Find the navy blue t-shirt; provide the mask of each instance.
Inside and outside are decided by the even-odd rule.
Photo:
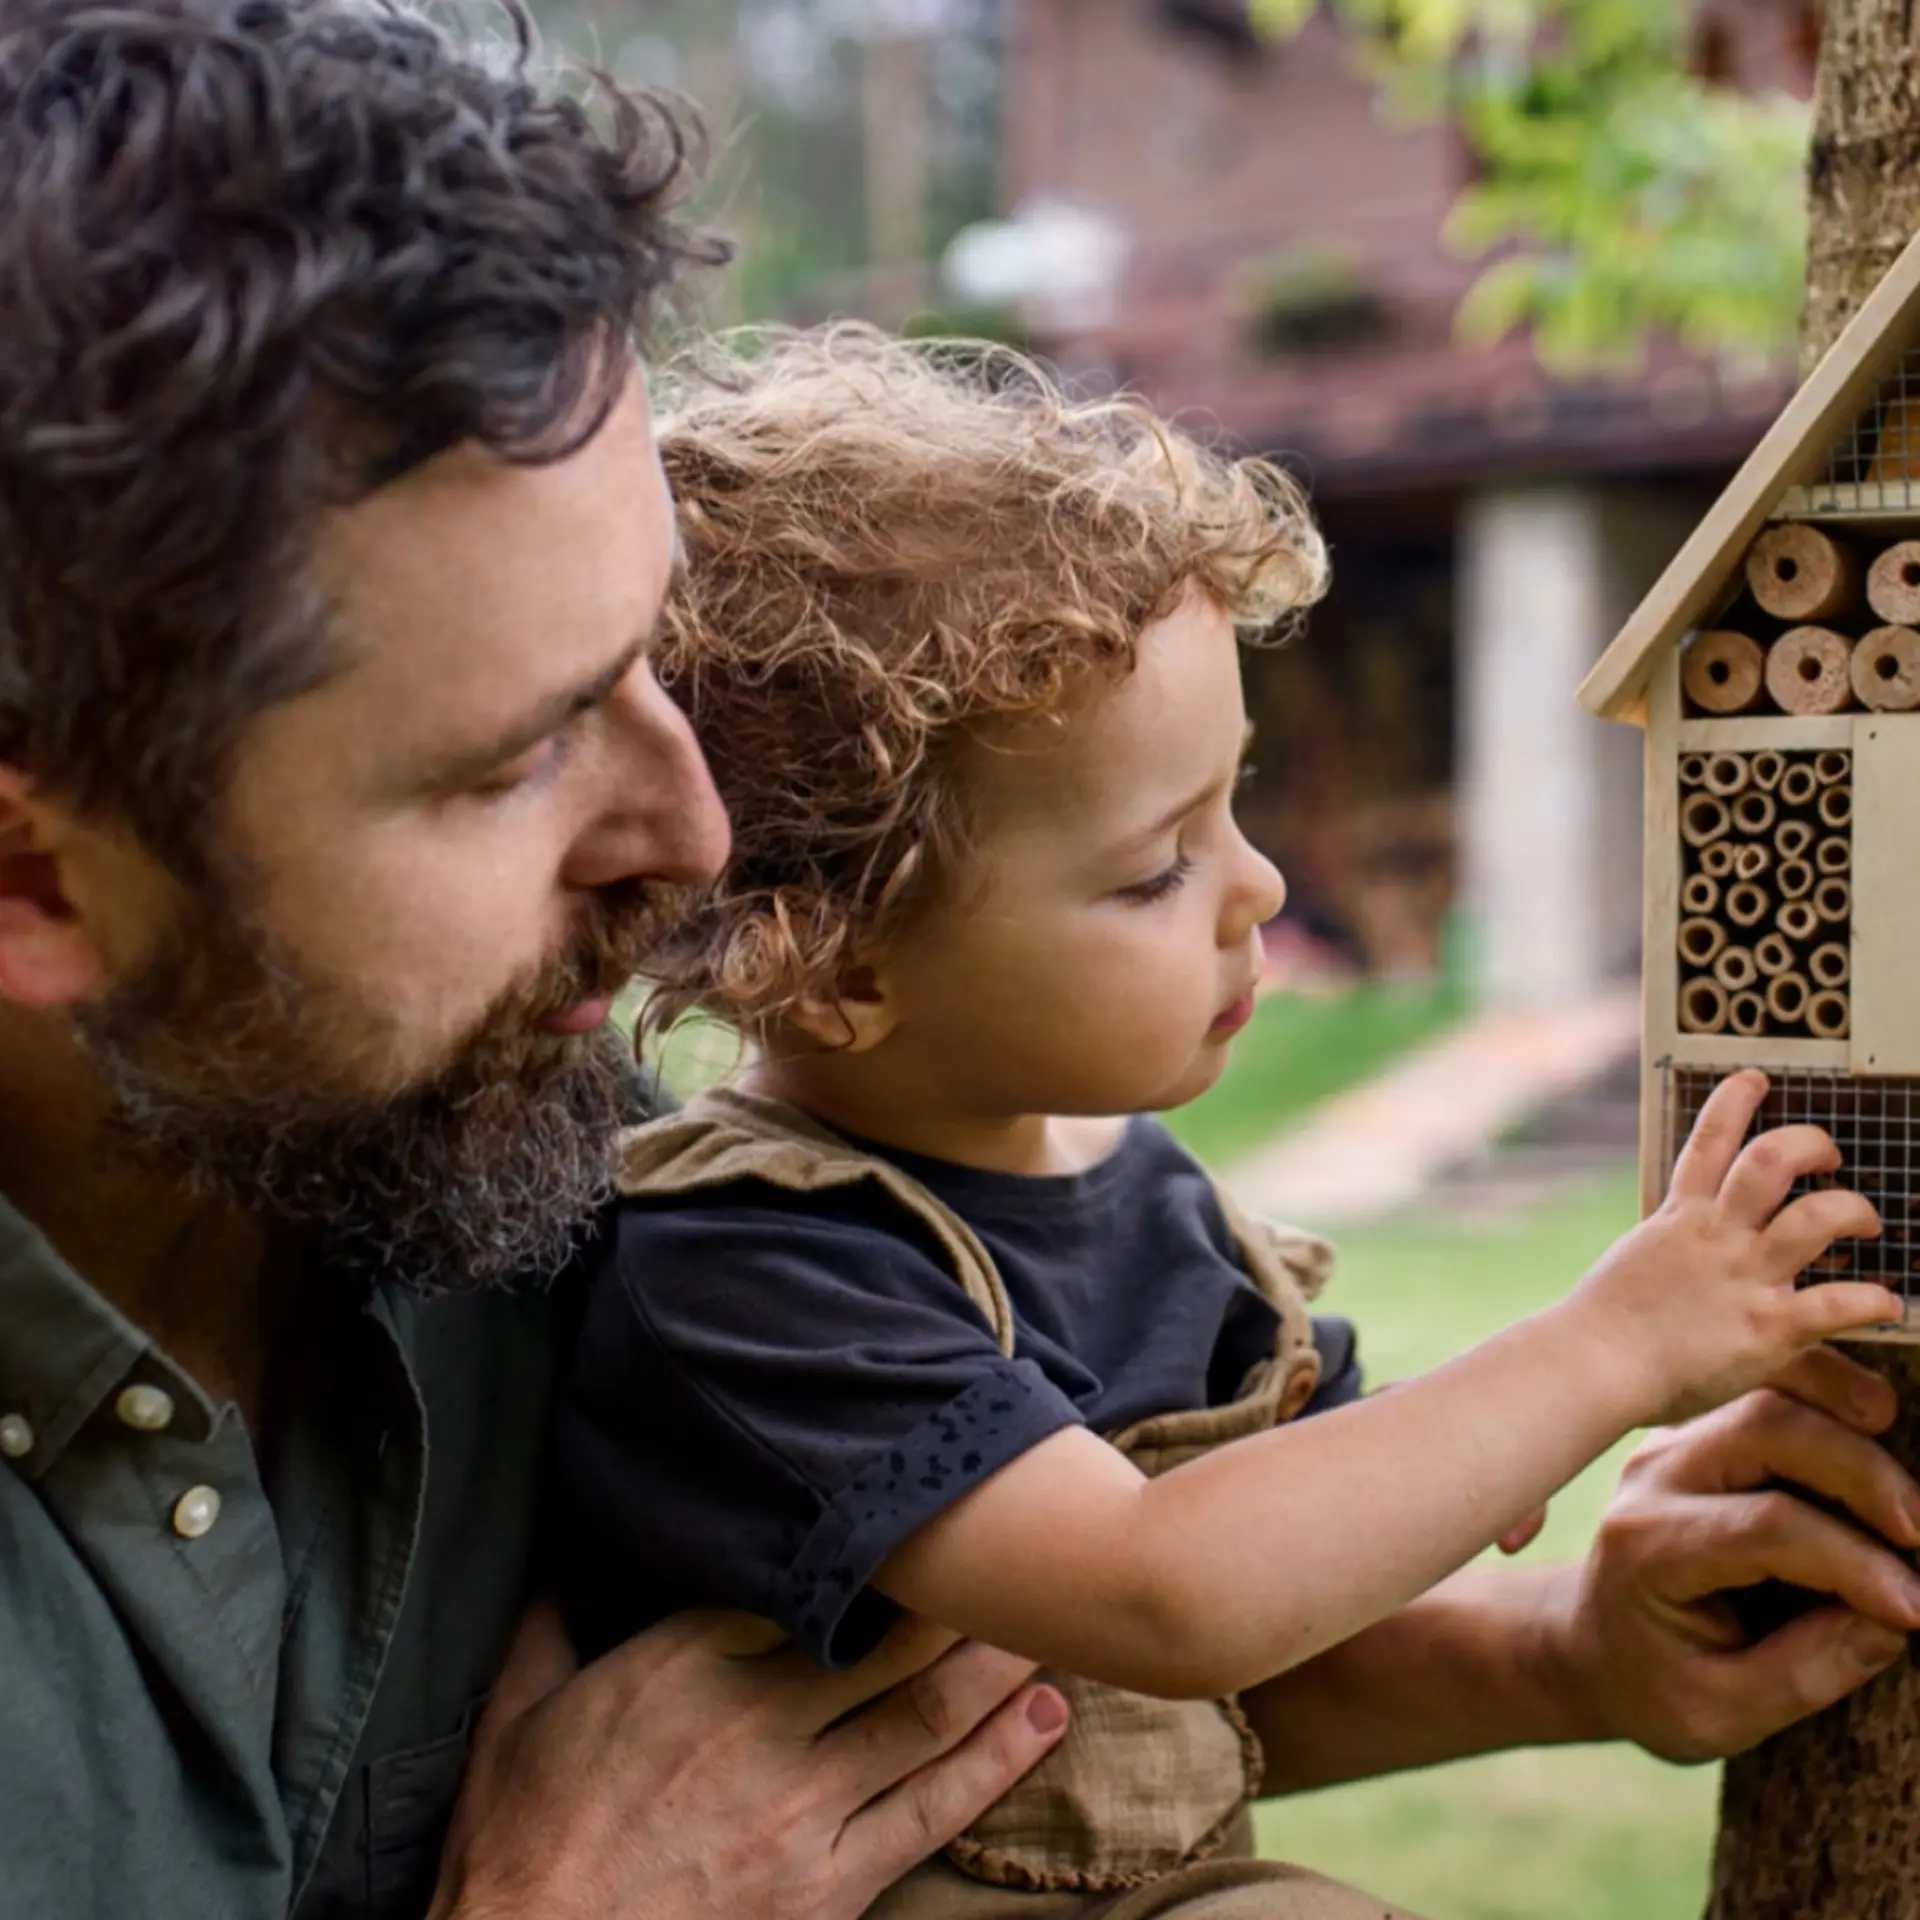
[[[1015,1354],[1005,1357],[926,1227],[873,1181],[801,1196],[753,1180],[670,1199],[621,1201],[587,1256],[591,1274],[585,1325],[556,1416],[553,1562],[570,1631],[587,1658],[685,1606],[724,1606],[773,1619],[817,1660],[839,1667],[868,1653],[899,1614],[868,1582],[892,1551],[965,1492],[1052,1433],[1076,1424],[1107,1433],[1157,1413],[1226,1403],[1274,1345],[1277,1317],[1245,1274],[1207,1177],[1155,1120],[1134,1119],[1109,1158],[1083,1174],[1035,1179],[885,1151],[972,1227],[998,1268],[1013,1310]],[[1323,1377],[1308,1412],[1349,1401],[1361,1390],[1351,1327],[1341,1320],[1315,1320]]]

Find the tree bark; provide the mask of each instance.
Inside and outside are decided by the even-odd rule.
[[[1808,372],[1920,226],[1920,11],[1915,0],[1827,0],[1818,65],[1814,123],[1808,163],[1807,287],[1801,327],[1801,372]]]
[[[1909,1920],[1920,1911],[1920,1669],[1910,1657],[1856,1695],[1728,1763],[1707,1920]],[[1807,285],[1799,346],[1802,375],[1811,370],[1920,225],[1920,0],[1826,0],[1809,162]],[[1862,1345],[1849,1350],[1894,1382],[1902,1410],[1887,1445],[1901,1463],[1920,1476],[1920,1350]]]

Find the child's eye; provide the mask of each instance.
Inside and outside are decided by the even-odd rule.
[[[1178,890],[1192,873],[1194,866],[1192,859],[1183,852],[1162,872],[1144,881],[1117,890],[1115,897],[1133,904],[1150,904],[1169,896]]]

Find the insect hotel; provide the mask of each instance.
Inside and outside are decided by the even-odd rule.
[[[1664,1191],[1676,1155],[1713,1084],[1735,1067],[1766,1068],[1773,1088],[1759,1125],[1808,1120],[1830,1130],[1845,1160],[1842,1177],[1880,1208],[1883,1238],[1834,1249],[1820,1275],[1879,1279],[1909,1299],[1904,1322],[1883,1336],[1920,1339],[1920,646],[1920,242],[1910,245],[1693,533],[1591,673],[1580,696],[1594,713],[1645,728],[1644,1030],[1641,1141],[1642,1199],[1650,1208]]]

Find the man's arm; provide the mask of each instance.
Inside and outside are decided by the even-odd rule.
[[[1244,1703],[1268,1753],[1268,1792],[1292,1792],[1519,1745],[1625,1737],[1673,1760],[1697,1760],[1738,1751],[1851,1691],[1898,1658],[1920,1620],[1920,1581],[1880,1542],[1777,1489],[1785,1481],[1840,1504],[1875,1534],[1909,1548],[1920,1543],[1920,1490],[1870,1438],[1893,1420],[1893,1395],[1883,1382],[1830,1350],[1805,1355],[1776,1384],[1686,1426],[1656,1433],[1631,1460],[1585,1564],[1569,1568],[1470,1567],[1378,1626],[1250,1693]],[[1723,1595],[1770,1578],[1833,1596],[1827,1605],[1749,1646]]]

